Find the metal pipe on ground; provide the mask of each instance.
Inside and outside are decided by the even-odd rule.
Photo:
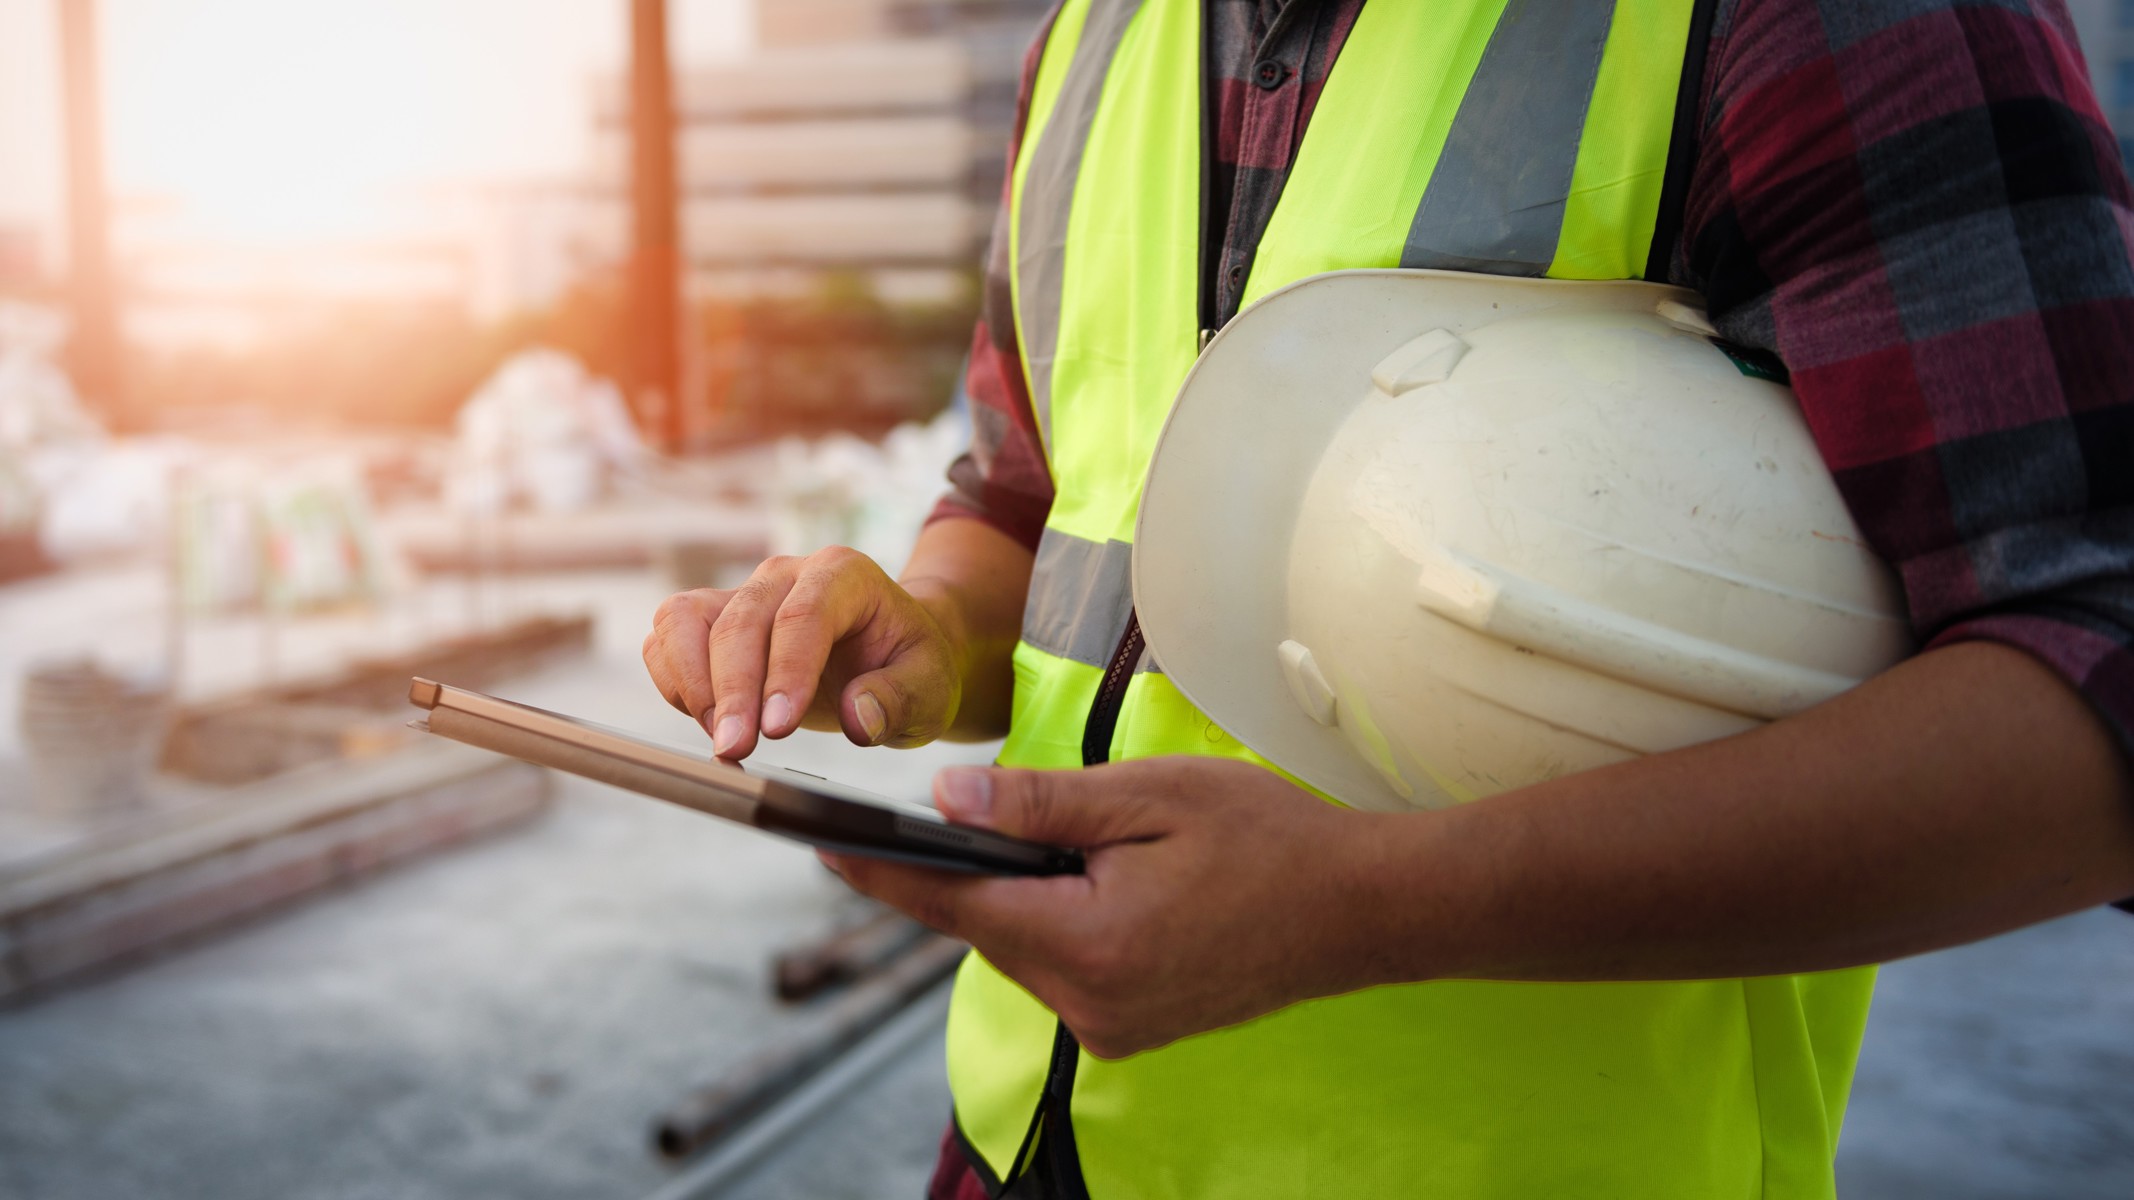
[[[890,964],[929,934],[927,928],[896,911],[885,909],[856,926],[838,932],[818,942],[779,952],[773,959],[773,987],[777,998],[789,1004],[807,1000],[829,989],[856,982]]]
[[[964,956],[965,945],[939,935],[932,935],[830,1004],[819,1024],[797,1039],[744,1062],[718,1082],[689,1095],[654,1124],[652,1138],[654,1149],[668,1160],[681,1160],[700,1152],[794,1091],[951,973]]]
[[[682,1168],[644,1200],[703,1200],[728,1195],[785,1148],[812,1135],[847,1101],[864,1101],[870,1082],[939,1033],[946,1019],[953,983],[943,980],[803,1084]]]

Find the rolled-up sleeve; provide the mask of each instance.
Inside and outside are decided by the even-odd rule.
[[[1701,139],[1675,275],[1706,293],[1717,325],[1728,339],[1774,352],[1787,366],[1810,428],[1865,538],[1900,572],[1915,633],[1926,646],[1986,638],[2028,651],[2076,686],[2134,756],[2134,205],[2118,148],[2097,103],[2066,12],[2057,0],[1987,5],[1908,0],[1740,0],[1722,4],[1707,63]]]
[[[1011,297],[1008,189],[1027,116],[1034,76],[1050,23],[1049,18],[1026,54],[1022,69],[1014,132],[1009,149],[1008,174],[983,270],[980,310],[961,384],[972,425],[970,448],[951,465],[948,475],[951,490],[938,502],[928,522],[966,517],[986,522],[1035,551],[1055,494],[1022,366]]]

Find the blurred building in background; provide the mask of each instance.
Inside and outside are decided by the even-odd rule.
[[[44,273],[40,236],[34,224],[24,223],[0,223],[0,287],[22,287],[42,282]]]
[[[1048,0],[755,0],[755,47],[734,59],[674,63],[684,313],[682,402],[688,449],[703,450],[776,436],[851,431],[871,439],[949,403],[976,307],[978,266],[998,207],[1020,63]],[[590,157],[576,174],[431,185],[397,196],[381,231],[338,238],[233,240],[200,223],[182,202],[140,193],[118,196],[111,222],[128,340],[144,352],[131,413],[113,415],[120,428],[193,428],[212,409],[337,422],[438,425],[504,356],[533,343],[560,346],[602,375],[627,376],[629,325],[621,284],[630,253],[630,129],[627,81],[620,72],[586,82]],[[49,269],[33,236],[0,228],[0,283]]]
[[[712,65],[676,64],[675,83],[684,291],[697,317],[685,344],[682,423],[686,444],[713,446],[770,434],[852,430],[869,436],[938,410],[952,394],[975,307],[977,269],[999,201],[1021,58],[1047,5],[1045,0],[758,0],[756,50],[741,61]],[[594,189],[619,215],[627,203],[630,160],[628,90],[619,76],[596,86]]]
[[[296,169],[275,159],[228,187],[221,212],[182,192],[136,189],[88,206],[112,250],[106,286],[125,330],[101,354],[125,365],[125,392],[94,392],[68,371],[83,322],[63,301],[80,238],[45,246],[0,227],[0,561],[0,612],[0,898],[0,1002],[63,983],[394,859],[531,815],[546,802],[539,775],[473,781],[404,728],[407,677],[513,678],[549,660],[633,647],[662,594],[679,587],[737,583],[767,554],[852,544],[891,566],[906,552],[967,430],[949,402],[971,323],[977,262],[997,201],[1018,63],[1040,3],[764,3],[754,53],[676,70],[688,349],[696,457],[655,454],[625,403],[633,311],[625,295],[633,219],[620,79],[547,78],[600,152],[549,178],[393,185],[365,221],[285,220],[318,196],[276,191]],[[188,831],[169,855],[140,849],[169,827]]]
[[[2075,22],[2098,99],[2117,136],[2123,162],[2134,170],[2134,0],[2068,0],[2068,8]]]
[[[763,0],[757,6],[758,50],[741,62],[711,66],[676,65],[678,155],[691,292],[702,297],[809,291],[826,272],[857,272],[883,299],[951,299],[980,256],[998,200],[1022,54],[1047,4],[1040,0]],[[624,83],[614,78],[598,89],[598,186],[619,201],[627,186],[629,126]]]

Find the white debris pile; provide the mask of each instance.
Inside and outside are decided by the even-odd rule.
[[[38,494],[31,476],[19,455],[5,448],[0,448],[0,537],[25,534],[34,530],[38,514]]]
[[[6,528],[22,529],[34,520],[44,553],[61,561],[135,551],[155,544],[164,529],[171,475],[184,453],[174,442],[153,440],[117,442],[109,438],[81,402],[55,357],[68,331],[65,317],[52,310],[15,302],[0,302],[0,517],[9,518]]]
[[[445,496],[448,506],[463,512],[490,514],[525,504],[546,513],[584,509],[610,492],[619,480],[639,475],[648,455],[615,384],[590,375],[575,358],[553,349],[535,348],[512,357],[481,386],[460,410],[446,478]]]
[[[846,545],[862,551],[893,573],[901,567],[928,512],[945,489],[944,471],[969,442],[968,417],[959,405],[927,423],[909,422],[894,428],[879,446],[843,433],[811,443],[790,437],[777,444],[767,498],[772,504],[771,550],[780,554],[806,554],[827,545]]]
[[[188,450],[174,439],[131,439],[106,443],[98,452],[81,459],[46,489],[39,537],[46,553],[59,562],[126,555],[159,548],[166,536],[173,476],[191,456]]]
[[[103,431],[82,406],[67,375],[54,361],[68,331],[65,317],[52,310],[15,301],[0,301],[0,446],[19,453],[68,446],[93,446],[103,440]]]

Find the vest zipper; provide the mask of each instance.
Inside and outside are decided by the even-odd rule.
[[[1138,623],[1138,614],[1130,609],[1125,630],[1099,684],[1086,720],[1082,746],[1083,766],[1095,766],[1109,761],[1110,746],[1128,685],[1144,650],[1144,639]]]
[[[1007,1196],[1036,1163],[1039,1153],[1046,1154],[1053,1162],[1052,1176],[1059,1178],[1059,1161],[1053,1138],[1047,1138],[1043,1147],[1039,1145],[1041,1133],[1048,1130],[1066,1130],[1071,1135],[1071,1124],[1067,1106],[1071,1101],[1072,1086],[1080,1046],[1063,1022],[1056,1022],[1055,1039],[1049,1056],[1047,1073],[1036,1109],[995,1196]]]
[[[1041,1157],[1047,1162],[1049,1177],[1061,1197],[1084,1198],[1087,1190],[1081,1179],[1071,1121],[1071,1099],[1079,1061],[1080,1045],[1064,1022],[1056,1022],[1055,1038],[1039,1102],[1000,1192],[1005,1196]],[[1145,648],[1137,614],[1130,610],[1124,632],[1100,682],[1085,723],[1081,757],[1086,767],[1109,762],[1110,745],[1128,686]]]

